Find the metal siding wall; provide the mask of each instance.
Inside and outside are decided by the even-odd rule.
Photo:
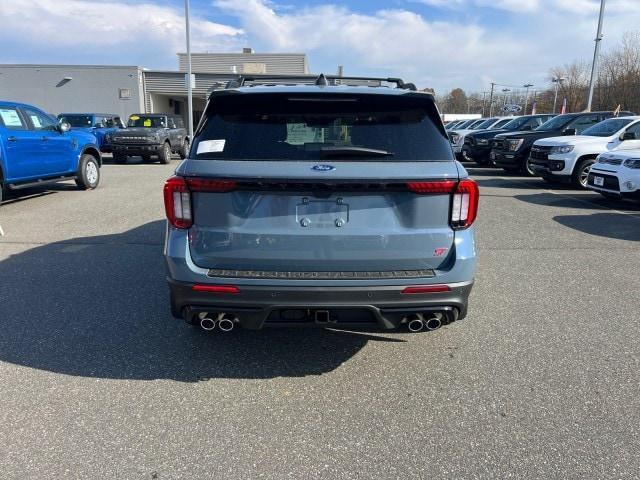
[[[16,101],[32,104],[52,114],[64,112],[83,112],[114,113],[125,117],[139,110],[142,103],[142,95],[140,91],[139,69],[135,67],[66,66],[60,65],[0,65],[0,94],[3,100]],[[131,99],[119,99],[119,88],[127,88],[131,90]],[[55,86],[65,77],[72,77],[71,81],[59,87]]]
[[[244,63],[262,63],[266,64],[266,74],[290,74],[295,75],[308,73],[308,68],[305,54],[208,54],[196,53],[192,55],[192,71],[206,73],[232,73],[231,67],[236,66],[238,75],[243,73],[242,67]],[[187,71],[187,58],[185,53],[179,55],[179,69],[184,72]]]

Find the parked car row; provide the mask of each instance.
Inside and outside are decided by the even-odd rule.
[[[34,186],[74,179],[79,188],[92,189],[98,187],[102,162],[101,152],[112,152],[115,163],[125,163],[128,156],[141,155],[144,161],[150,161],[153,155],[162,163],[169,163],[172,154],[178,154],[184,159],[189,152],[190,141],[182,118],[174,115],[156,114],[134,114],[129,117],[126,128],[119,116],[114,114],[84,113],[62,113],[56,118],[33,106],[15,102],[0,101],[0,202],[7,190],[18,190]]]
[[[578,188],[587,188],[601,193],[607,197],[638,197],[640,190],[640,118],[630,112],[601,111],[564,114],[556,116],[548,114],[519,116],[500,126],[498,117],[485,119],[483,123],[474,122],[460,122],[449,125],[448,132],[453,149],[459,159],[468,162],[472,161],[483,166],[492,165],[513,173],[518,172],[531,176],[538,176],[550,183],[568,183]],[[493,123],[493,128],[486,128]]]

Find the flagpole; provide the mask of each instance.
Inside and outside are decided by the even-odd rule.
[[[186,37],[187,59],[188,68],[187,77],[188,114],[188,129],[190,141],[193,141],[193,106],[192,71],[192,64],[191,53],[190,36],[189,13],[189,0],[185,0]]]
[[[595,40],[595,47],[593,60],[592,65],[588,98],[587,111],[591,111],[595,84],[595,79],[597,74],[597,70],[600,47],[600,44],[603,37],[602,32],[603,17],[604,13],[605,5],[605,0],[601,0],[599,16],[596,39]]]

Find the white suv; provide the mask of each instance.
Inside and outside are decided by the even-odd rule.
[[[598,155],[611,150],[624,150],[640,148],[640,116],[627,116],[607,119],[583,131],[581,135],[546,138],[536,141],[531,149],[529,164],[532,170],[538,175],[551,182],[563,181],[572,183],[579,188],[587,188],[587,181],[589,170],[595,162]]]
[[[598,156],[596,163],[592,166],[588,175],[587,188],[591,189],[600,193],[605,197],[620,198],[632,198],[640,201],[640,149],[604,153]]]

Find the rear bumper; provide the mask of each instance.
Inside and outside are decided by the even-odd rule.
[[[150,155],[157,154],[161,149],[162,145],[157,144],[147,145],[130,145],[112,144],[111,149],[113,153],[118,154],[133,156],[146,155]]]
[[[232,314],[237,317],[239,326],[249,329],[260,329],[264,327],[299,326],[340,326],[344,327],[375,326],[386,330],[395,329],[405,323],[408,315],[419,312],[433,312],[444,313],[450,321],[464,318],[467,313],[468,299],[474,281],[448,285],[451,291],[434,293],[402,294],[403,286],[360,287],[286,287],[274,285],[252,286],[240,286],[238,294],[200,292],[192,290],[193,284],[168,279],[171,292],[172,310],[186,320],[194,322],[199,312]],[[326,320],[318,321],[317,311],[326,312]]]

